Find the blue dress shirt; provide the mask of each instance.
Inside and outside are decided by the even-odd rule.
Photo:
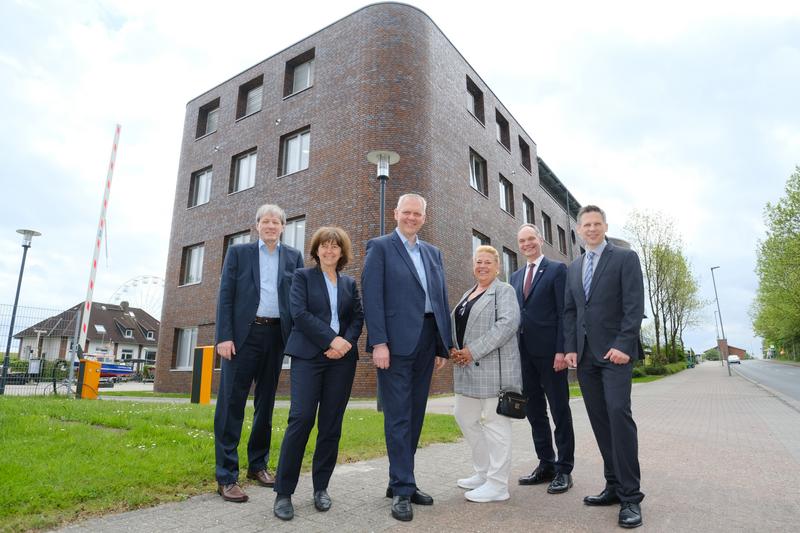
[[[427,279],[425,270],[421,255],[421,252],[418,240],[418,237],[414,244],[415,245],[410,245],[409,240],[400,232],[399,228],[394,229],[402,241],[415,267],[422,285],[425,295],[425,313],[432,313],[433,311],[431,302],[428,294]]]
[[[279,241],[274,251],[270,252],[264,241],[259,239],[258,245],[259,249],[260,293],[259,303],[256,316],[276,318],[280,317],[277,288],[278,288],[279,255],[280,245]]]
[[[323,272],[323,276],[326,284],[330,303],[331,315],[330,328],[339,335],[340,324],[338,314],[337,285],[330,281],[328,275]]]

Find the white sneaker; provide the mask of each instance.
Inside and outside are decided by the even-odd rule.
[[[487,502],[508,500],[510,497],[507,486],[500,486],[494,483],[487,482],[475,489],[465,493],[465,498],[473,502],[483,503]]]
[[[464,489],[475,489],[479,487],[485,483],[486,479],[485,477],[477,473],[472,476],[468,478],[458,479],[457,482],[457,486]]]

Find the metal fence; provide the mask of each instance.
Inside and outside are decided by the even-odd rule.
[[[53,335],[54,331],[73,331],[75,320],[64,317],[64,309],[18,306],[14,322],[14,327],[9,355],[9,366],[6,372],[4,395],[38,395],[69,394],[74,392],[74,386],[68,382],[71,338],[62,340],[60,335]],[[0,304],[0,383],[3,379],[2,369],[12,316],[13,305]],[[25,331],[25,343],[16,336]]]

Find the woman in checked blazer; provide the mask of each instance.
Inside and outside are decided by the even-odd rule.
[[[457,481],[458,486],[469,490],[464,494],[468,500],[476,502],[502,501],[509,499],[508,482],[511,460],[511,419],[497,414],[498,394],[501,388],[520,392],[522,387],[521,366],[517,337],[520,315],[516,294],[512,286],[497,279],[500,269],[499,253],[492,246],[479,246],[473,258],[473,273],[477,283],[465,293],[451,314],[451,322],[454,347],[450,355],[454,363],[455,417],[472,450],[474,472],[472,476]]]

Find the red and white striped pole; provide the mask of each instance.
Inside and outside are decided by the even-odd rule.
[[[82,320],[78,345],[83,351],[87,339],[88,327],[91,312],[93,293],[97,269],[97,265],[104,231],[106,224],[106,216],[110,192],[121,127],[118,123],[116,126],[110,161],[108,168],[103,199],[91,266],[90,273],[90,277],[82,316]]]

